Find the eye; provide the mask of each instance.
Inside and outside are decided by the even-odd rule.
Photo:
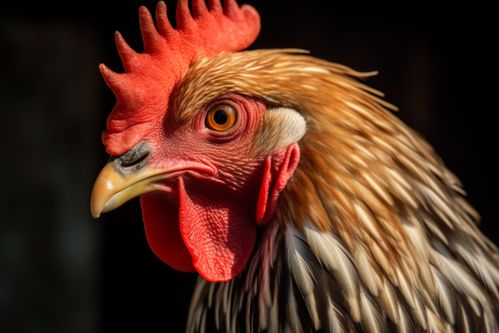
[[[227,104],[218,104],[210,108],[206,116],[205,123],[206,127],[212,130],[220,132],[226,131],[230,129],[235,125],[237,118],[237,111],[231,106]]]

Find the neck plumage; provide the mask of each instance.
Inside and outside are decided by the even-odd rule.
[[[244,72],[243,82],[248,77],[259,77],[259,82],[248,91],[245,84],[237,85],[237,92],[259,98],[273,104],[294,107],[302,113],[307,121],[307,132],[300,142],[301,158],[298,168],[281,196],[279,206],[272,221],[262,231],[251,262],[239,277],[226,283],[210,283],[200,280],[193,297],[188,331],[255,332],[306,331],[320,330],[335,332],[362,330],[371,332],[392,331],[406,332],[421,331],[498,331],[495,316],[498,312],[499,256],[497,249],[477,228],[478,215],[466,201],[458,179],[447,169],[425,141],[385,109],[392,107],[381,100],[381,94],[355,80],[366,76],[345,67],[289,51],[261,50],[220,56],[197,66],[205,68],[218,68],[217,62],[224,63],[224,75],[230,75],[232,84]]]
[[[460,195],[458,183],[449,171],[435,159],[435,165],[428,163],[427,169],[417,169],[418,165],[412,165],[415,174],[403,174],[394,169],[377,185],[378,175],[353,173],[351,179],[314,181],[306,168],[319,162],[306,161],[307,153],[305,149],[303,164],[284,193],[273,221],[261,231],[254,254],[246,270],[237,278],[226,283],[209,283],[200,279],[194,294],[189,317],[188,332],[216,331],[227,332],[296,332],[320,330],[330,332],[345,332],[359,330],[371,332],[393,331],[404,332],[429,330],[470,332],[474,331],[497,332],[497,288],[499,277],[497,249],[478,230],[475,224],[476,214]],[[361,184],[367,175],[372,183],[367,180],[361,193],[355,193],[355,182]],[[372,209],[384,202],[377,215]],[[345,182],[349,187],[336,186],[336,182]],[[339,189],[351,189],[342,193],[331,193]]]
[[[333,233],[321,231],[309,224],[299,229],[292,224],[284,227],[274,220],[261,234],[258,246],[247,268],[237,279],[224,283],[208,283],[200,277],[193,296],[186,332],[306,332],[318,330],[326,332],[350,332],[360,330],[367,332],[412,332],[417,331],[496,332],[497,303],[490,288],[493,283],[497,286],[497,275],[485,277],[486,274],[497,274],[497,268],[480,257],[469,259],[483,262],[486,266],[474,268],[482,271],[484,278],[478,279],[469,266],[461,264],[448,256],[448,250],[437,249],[432,256],[439,264],[430,264],[434,286],[428,287],[421,281],[414,281],[415,276],[406,276],[401,268],[393,267],[396,276],[393,281],[373,268],[370,257],[362,257],[348,249],[344,242]],[[491,279],[485,288],[483,280]]]

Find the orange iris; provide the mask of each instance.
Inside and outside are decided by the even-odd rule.
[[[235,109],[231,106],[227,104],[218,104],[213,107],[208,111],[205,122],[206,125],[209,129],[220,132],[226,131],[230,129],[235,125],[237,118],[237,114]]]

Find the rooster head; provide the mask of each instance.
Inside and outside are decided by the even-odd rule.
[[[196,271],[208,281],[227,281],[237,276],[246,265],[255,244],[258,225],[265,224],[275,211],[279,196],[298,164],[301,155],[297,143],[305,133],[305,119],[291,108],[275,106],[255,96],[247,86],[244,90],[244,69],[237,69],[238,83],[231,82],[230,62],[225,57],[249,46],[257,36],[260,26],[258,13],[248,5],[238,6],[234,0],[209,0],[207,6],[203,0],[192,0],[192,14],[187,0],[180,0],[176,12],[177,27],[173,29],[167,17],[166,6],[162,1],[157,4],[155,22],[145,6],[139,9],[140,26],[144,44],[144,53],[138,53],[131,49],[120,34],[116,32],[115,41],[126,73],[115,73],[104,65],[100,65],[101,74],[116,96],[117,102],[108,119],[102,140],[111,159],[98,176],[92,192],[91,210],[94,217],[118,207],[132,198],[140,196],[146,235],[152,251],[168,265],[183,271]],[[216,61],[207,68],[206,62]],[[247,63],[232,59],[232,63]]]

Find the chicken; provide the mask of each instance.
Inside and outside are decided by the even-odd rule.
[[[466,201],[459,180],[447,169],[426,141],[389,112],[395,108],[382,100],[382,94],[358,81],[374,73],[360,73],[341,65],[312,57],[305,51],[295,49],[242,51],[254,41],[261,27],[257,11],[248,5],[240,6],[233,0],[190,1],[180,0],[176,12],[176,29],[169,23],[164,2],[157,4],[155,22],[146,7],[140,7],[139,16],[145,52],[134,52],[119,33],[114,37],[126,73],[118,74],[100,64],[101,74],[118,99],[109,117],[102,141],[111,159],[98,176],[92,193],[91,208],[94,217],[116,208],[132,198],[140,196],[146,236],[153,252],[166,264],[183,271],[196,271],[201,275],[192,299],[187,332],[352,332],[413,332],[418,331],[497,332],[499,265],[498,248],[477,229],[478,215]]]

